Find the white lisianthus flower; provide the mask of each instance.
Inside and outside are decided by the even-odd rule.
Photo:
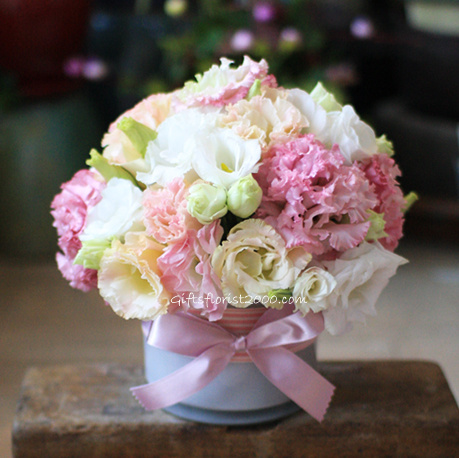
[[[365,322],[365,315],[375,316],[376,312],[375,307],[376,301],[391,277],[395,274],[398,267],[408,262],[405,258],[399,256],[394,253],[383,248],[378,242],[372,243],[364,242],[358,247],[348,250],[340,258],[333,261],[324,261],[323,265],[334,277],[337,282],[337,286],[329,297],[330,305],[328,309],[324,311],[325,328],[332,334],[336,335],[349,331],[352,327],[352,321]]]
[[[313,100],[327,112],[327,123],[326,128],[318,138],[329,147],[336,143],[339,147],[348,164],[352,164],[356,160],[361,160],[378,152],[378,141],[376,138],[374,130],[367,124],[363,122],[355,112],[352,106],[348,105],[342,106],[337,102],[333,94],[329,92],[319,82],[310,94]]]
[[[109,304],[116,314],[126,319],[153,320],[162,314],[166,314],[171,295],[164,288],[160,280],[160,273],[157,266],[157,259],[162,253],[162,246],[151,240],[143,233],[128,233],[125,245],[115,239],[111,248],[105,251],[100,262],[100,267],[98,273],[98,288],[103,299]]]
[[[271,303],[269,293],[274,290],[290,289],[300,273],[311,259],[309,254],[301,250],[301,254],[297,249],[288,250],[283,239],[270,225],[259,219],[247,219],[233,227],[225,241],[215,251],[211,262],[216,273],[221,278],[222,290],[226,299],[231,305],[241,308],[246,308],[256,301],[263,303],[267,307],[271,306],[278,307],[278,302]]]
[[[140,230],[144,227],[141,222],[142,218],[142,191],[129,180],[117,178],[112,178],[102,192],[102,198],[99,203],[92,208],[88,213],[86,226],[83,233],[79,236],[81,241],[93,240],[94,239],[100,240],[107,239],[111,237],[122,237],[126,232]]]
[[[337,285],[337,283],[333,276],[325,270],[318,267],[310,267],[305,270],[296,281],[294,286],[292,295],[295,306],[295,310],[305,315],[310,311],[317,313],[328,308],[328,303],[327,299]]]
[[[318,139],[321,140],[321,135],[325,130],[327,123],[327,111],[315,101],[306,91],[299,89],[292,89],[288,91],[288,96],[287,100],[295,106],[306,119],[308,121],[309,125],[306,132],[315,134]]]
[[[327,114],[327,127],[319,139],[326,145],[331,147],[335,143],[339,145],[340,150],[349,165],[355,161],[359,161],[379,152],[374,130],[367,124],[361,121],[351,105],[344,105],[341,111],[332,111]]]
[[[197,181],[190,187],[188,196],[187,211],[202,224],[209,224],[213,221],[224,216],[228,210],[226,203],[227,199],[227,193],[225,188],[200,181]]]
[[[217,121],[216,109],[210,107],[203,110],[191,108],[180,112],[168,118],[157,127],[157,138],[149,143],[145,155],[145,159],[148,166],[148,172],[138,172],[137,179],[148,186],[156,183],[165,186],[176,177],[182,177],[191,170],[196,136],[207,136],[214,128]]]
[[[310,94],[300,89],[293,89],[289,91],[288,100],[295,105],[308,120],[310,125],[307,129],[307,133],[312,133],[329,148],[337,143],[348,164],[352,164],[355,160],[362,160],[378,152],[378,143],[373,129],[367,124],[362,121],[350,105],[341,106],[334,98],[332,94],[328,92],[319,84]]]
[[[203,180],[228,188],[239,179],[245,176],[258,171],[259,165],[258,163],[261,157],[261,148],[257,140],[245,140],[240,137],[230,129],[217,128],[209,132],[201,132],[194,137],[192,165],[195,171]]]

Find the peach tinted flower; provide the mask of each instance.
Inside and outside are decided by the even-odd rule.
[[[187,229],[198,229],[202,226],[198,221],[189,214],[187,210],[187,199],[188,191],[182,179],[176,177],[165,188],[159,187],[149,189],[144,192],[143,204],[144,210],[143,220],[148,234],[160,243],[165,244],[175,243],[186,236]]]

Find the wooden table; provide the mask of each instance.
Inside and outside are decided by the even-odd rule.
[[[181,420],[162,411],[146,412],[129,393],[129,387],[144,383],[142,367],[116,364],[72,365],[29,369],[24,379],[13,428],[13,451],[15,457],[111,457],[289,457],[350,457],[359,456],[380,457],[459,457],[459,410],[440,367],[433,363],[416,361],[320,362],[319,371],[338,388],[324,421],[320,424],[303,412],[280,421],[256,426],[234,427],[205,425]]]

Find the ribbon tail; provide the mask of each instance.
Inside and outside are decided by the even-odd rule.
[[[235,352],[223,345],[215,345],[207,350],[187,364],[179,369],[157,381],[152,382],[148,384],[137,386],[130,389],[132,393],[146,410],[155,410],[170,406],[182,401],[202,389],[223,371],[228,364],[234,353]]]
[[[268,379],[275,386],[320,423],[323,419],[327,410],[335,389],[333,385],[295,354],[284,348],[280,347],[263,349],[249,350],[250,355],[253,361],[258,368]]]

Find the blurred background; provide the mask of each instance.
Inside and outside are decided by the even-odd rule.
[[[1,420],[0,456],[9,454],[9,434],[21,378],[27,365],[84,360],[142,360],[140,333],[135,325],[112,317],[96,297],[71,290],[55,268],[56,236],[49,210],[50,202],[62,183],[83,167],[91,147],[99,147],[103,133],[118,115],[151,93],[173,90],[224,56],[241,63],[244,53],[257,60],[265,58],[281,86],[311,89],[319,80],[343,102],[353,104],[361,117],[394,142],[397,161],[403,173],[401,183],[405,193],[415,190],[420,198],[408,215],[399,254],[408,256],[412,264],[402,268],[394,286],[382,298],[386,316],[360,331],[334,343],[325,340],[318,354],[325,358],[426,357],[440,361],[458,394],[459,242],[459,27],[459,1],[449,0],[277,0],[0,0],[0,254],[0,370]],[[66,327],[75,322],[79,325],[69,339]],[[368,343],[362,350],[362,339]]]

